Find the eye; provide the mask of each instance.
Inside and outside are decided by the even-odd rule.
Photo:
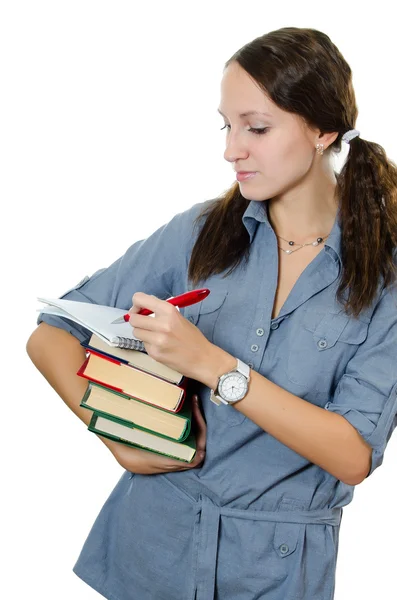
[[[264,127],[266,128],[250,128],[249,131],[252,132],[257,135],[261,135],[266,133],[270,128],[268,127]],[[230,127],[231,126],[226,124],[220,129],[222,130],[228,127]]]

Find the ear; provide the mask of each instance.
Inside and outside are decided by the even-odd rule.
[[[338,132],[331,132],[329,133],[320,133],[317,140],[314,144],[320,143],[324,145],[324,150],[325,150],[335,141],[338,136]]]

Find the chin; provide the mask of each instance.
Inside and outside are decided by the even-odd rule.
[[[267,192],[262,189],[253,190],[249,190],[241,189],[240,187],[240,192],[243,197],[247,200],[251,201],[255,201],[262,202],[260,201],[270,200],[274,195],[276,195],[271,192]]]

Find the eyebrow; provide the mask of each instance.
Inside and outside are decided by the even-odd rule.
[[[252,115],[262,115],[270,117],[272,117],[273,116],[268,113],[256,111],[248,111],[243,113],[242,113],[238,116],[241,118]],[[218,107],[218,112],[224,117],[226,116],[221,112],[219,108]]]

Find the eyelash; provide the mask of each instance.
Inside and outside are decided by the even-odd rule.
[[[265,127],[267,128],[250,128],[249,131],[252,132],[257,135],[262,135],[266,133],[269,128],[270,127]],[[231,127],[229,125],[225,124],[224,127],[221,128],[221,131],[227,127]]]

